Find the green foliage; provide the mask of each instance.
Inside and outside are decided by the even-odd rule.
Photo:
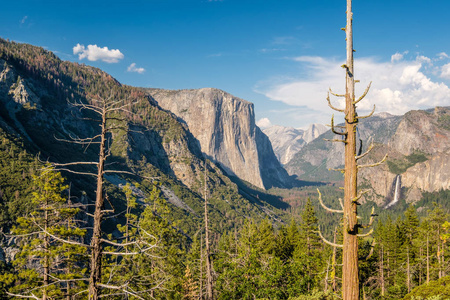
[[[408,300],[414,300],[425,299],[429,300],[450,299],[450,276],[446,276],[438,280],[431,281],[427,284],[424,284],[415,288],[412,292],[406,295],[403,299]]]
[[[450,130],[450,115],[440,115],[438,118],[438,125],[442,128],[446,130]]]
[[[411,154],[402,158],[398,159],[388,160],[387,163],[390,172],[394,174],[402,174],[408,169],[418,163],[424,162],[428,160],[428,158],[426,154],[418,151],[416,151]]]
[[[1,275],[0,279],[7,285],[10,293],[23,295],[28,297],[33,295],[37,296],[60,297],[64,294],[76,294],[84,285],[79,282],[65,282],[69,280],[83,277],[86,271],[82,265],[86,260],[85,255],[86,251],[84,247],[61,242],[62,240],[79,239],[85,235],[85,231],[80,229],[72,220],[79,210],[68,205],[64,192],[69,187],[64,182],[64,178],[58,173],[51,169],[47,168],[38,175],[33,175],[33,183],[34,189],[31,200],[32,212],[27,215],[18,218],[17,225],[13,227],[11,232],[16,239],[16,245],[20,248],[12,264],[14,268],[9,272]]]
[[[30,198],[32,189],[32,176],[41,165],[25,150],[25,146],[19,138],[9,134],[0,127],[0,228],[8,227],[12,226],[19,217],[30,212],[31,207]]]

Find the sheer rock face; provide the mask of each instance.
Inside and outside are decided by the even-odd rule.
[[[274,155],[270,141],[255,124],[254,110],[253,103],[240,99],[218,89],[204,88],[202,89],[173,91],[157,89],[147,89],[148,93],[156,100],[161,107],[172,112],[188,125],[190,131],[198,141],[202,151],[207,157],[216,162],[228,173],[261,188],[268,188],[274,186],[286,186],[289,179],[287,173],[281,166]]]
[[[403,195],[406,201],[412,203],[420,200],[421,195],[421,191],[433,192],[442,189],[450,189],[450,108],[437,107],[433,110],[425,111],[411,111],[404,115],[398,125],[394,133],[387,143],[382,147],[389,156],[388,160],[395,163],[402,162],[410,163],[405,168],[396,173],[400,173],[402,177],[402,187],[406,188]],[[362,177],[369,181],[375,193],[383,197],[389,193],[389,186],[395,177],[394,169],[390,168],[387,165],[382,167],[363,169],[361,173]],[[427,160],[416,162],[407,159],[416,153],[419,153],[425,156]]]
[[[296,128],[279,126],[277,125],[269,127],[262,131],[267,135],[271,142],[275,153],[279,161],[283,164],[287,164],[294,156],[304,146],[308,143],[312,141],[323,133],[327,131],[327,129],[324,125],[318,124],[311,124],[307,130],[297,129]]]

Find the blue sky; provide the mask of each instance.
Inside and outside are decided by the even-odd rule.
[[[55,52],[61,59],[80,62],[101,68],[123,83],[135,86],[174,89],[213,87],[221,89],[255,104],[256,117],[262,127],[271,124],[296,127],[304,127],[311,123],[327,123],[332,112],[326,105],[325,97],[329,87],[340,93],[344,88],[344,73],[339,67],[345,60],[345,33],[339,29],[345,26],[345,0],[262,0],[258,1],[236,0],[209,1],[205,0],[58,1],[16,0],[3,3],[0,13],[0,36],[19,42],[29,43]],[[411,109],[427,108],[439,105],[450,105],[450,0],[423,1],[413,0],[353,0],[354,22],[355,72],[362,85],[356,90],[362,92],[368,82],[373,81],[372,91],[359,109],[366,112],[374,102],[378,110],[400,115]]]

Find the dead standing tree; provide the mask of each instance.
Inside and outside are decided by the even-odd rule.
[[[104,254],[121,256],[139,254],[156,246],[147,242],[145,237],[141,238],[138,233],[132,241],[128,241],[130,237],[125,237],[126,243],[117,243],[104,238],[101,226],[106,214],[114,212],[114,210],[106,210],[104,203],[107,196],[104,192],[104,178],[105,174],[122,174],[137,175],[134,173],[121,170],[113,170],[105,168],[107,158],[111,155],[108,136],[114,131],[121,130],[126,132],[130,131],[124,124],[127,120],[120,115],[132,113],[127,109],[133,103],[122,100],[115,100],[112,92],[110,97],[105,99],[99,96],[92,97],[89,103],[76,103],[72,105],[76,107],[81,111],[86,111],[92,113],[97,116],[96,118],[86,117],[82,118],[83,120],[93,122],[98,124],[101,132],[93,137],[85,138],[72,137],[65,142],[79,144],[85,147],[95,144],[99,146],[98,161],[87,162],[74,162],[62,164],[53,163],[57,170],[63,170],[75,174],[93,176],[96,180],[96,187],[94,209],[93,214],[89,214],[93,219],[92,235],[89,247],[90,257],[90,274],[88,292],[88,298],[91,300],[98,300],[101,295],[100,289],[116,290],[121,294],[131,295],[139,299],[144,299],[128,288],[127,284],[117,286],[102,284],[102,257]],[[136,253],[113,251],[104,252],[104,244],[121,249],[128,246],[137,245],[140,250]],[[71,168],[78,166],[93,166],[97,168],[96,172],[74,170]]]
[[[204,209],[205,235],[206,267],[206,298],[209,300],[213,300],[213,290],[212,285],[213,287],[212,272],[212,265],[210,251],[209,231],[208,222],[208,209],[207,192],[208,194],[207,185],[207,168],[206,157],[205,159],[205,180]]]
[[[320,234],[323,240],[330,245],[343,248],[342,294],[344,300],[359,300],[358,255],[358,237],[367,236],[371,234],[373,230],[363,234],[358,234],[359,228],[366,228],[371,226],[373,222],[375,214],[373,208],[369,224],[365,225],[358,224],[358,217],[357,210],[358,202],[367,191],[362,191],[358,193],[357,184],[358,169],[376,166],[384,162],[386,157],[380,162],[369,165],[358,165],[357,161],[367,155],[373,149],[373,143],[365,153],[357,153],[357,138],[356,133],[359,120],[365,118],[369,117],[375,112],[375,106],[370,114],[366,116],[358,116],[356,110],[356,105],[365,98],[370,88],[370,84],[364,92],[362,96],[356,99],[355,96],[354,62],[353,55],[354,51],[353,46],[353,39],[352,22],[353,18],[352,7],[352,0],[347,0],[347,20],[346,27],[342,29],[346,32],[346,49],[347,59],[346,64],[342,65],[346,72],[346,91],[344,95],[335,94],[330,90],[327,97],[328,104],[334,110],[345,114],[345,126],[335,126],[333,117],[331,121],[331,129],[333,133],[343,138],[331,140],[331,141],[344,143],[345,147],[345,165],[344,169],[338,170],[344,173],[344,202],[341,201],[342,210],[334,210],[326,207],[323,203],[319,191],[319,199],[322,206],[327,210],[343,214],[343,244],[339,245],[328,241]],[[330,93],[335,96],[345,98],[345,109],[340,109],[333,106],[330,100]]]

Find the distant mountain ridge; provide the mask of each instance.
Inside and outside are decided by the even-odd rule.
[[[8,158],[7,165],[18,165],[13,161],[25,157],[34,157],[40,152],[40,158],[55,162],[90,161],[96,158],[96,144],[92,145],[86,149],[59,141],[73,137],[91,137],[99,131],[98,124],[90,121],[86,112],[73,107],[69,102],[89,103],[93,97],[123,99],[130,104],[130,111],[120,115],[129,131],[113,131],[108,143],[111,147],[111,158],[115,166],[148,177],[157,177],[161,191],[172,205],[171,218],[181,224],[183,230],[188,233],[196,232],[202,219],[205,174],[205,161],[197,140],[188,129],[187,125],[172,113],[163,109],[141,89],[121,84],[108,74],[97,68],[61,60],[52,53],[39,47],[0,40],[0,132],[2,144],[9,145],[3,154]],[[247,217],[261,218],[261,212],[267,212],[266,216],[276,214],[274,207],[248,192],[243,197],[239,192],[239,187],[228,178],[215,163],[206,160],[211,220],[211,225],[216,231],[231,228]],[[0,227],[9,226],[22,211],[12,209],[11,203],[16,203],[26,210],[29,197],[19,189],[18,182],[10,179],[7,173],[0,183],[0,217]],[[74,196],[83,193],[83,199],[92,199],[94,188],[91,180],[78,176],[71,177]],[[31,166],[23,170],[13,169],[26,182],[33,172]],[[121,178],[110,178],[111,190]],[[13,156],[15,149],[23,149],[23,153]],[[170,200],[178,198],[185,204]]]
[[[388,201],[398,175],[400,175],[401,189],[401,198],[409,202],[414,202],[420,199],[422,191],[432,192],[450,188],[450,107],[437,107],[433,109],[411,111],[401,116],[397,116],[384,113],[378,114],[370,118],[361,120],[357,134],[362,143],[361,151],[365,151],[372,142],[375,146],[374,150],[359,163],[369,164],[379,160],[388,153],[387,163],[374,168],[364,168],[360,169],[358,181],[360,185],[373,191],[366,198],[374,201],[381,205]],[[328,130],[318,139],[303,147],[285,167],[291,175],[296,175],[301,179],[306,180],[327,181],[342,180],[342,173],[329,170],[343,166],[344,148],[341,143],[333,143],[322,140],[337,138]]]
[[[327,131],[326,125],[318,124],[311,124],[307,130],[298,129],[291,127],[285,127],[277,125],[272,126],[264,129],[263,131],[269,138],[272,144],[275,153],[278,159],[283,165],[288,163],[301,148],[305,145],[312,141],[323,133]]]
[[[212,88],[203,88],[192,90],[180,90],[174,91],[158,89],[145,89],[161,107],[170,111],[186,123],[190,131],[199,142],[202,152],[209,158],[220,165],[229,175],[236,176],[260,188],[281,187],[288,187],[290,179],[288,175],[276,158],[269,140],[255,123],[254,108],[253,104],[223,91]]]

